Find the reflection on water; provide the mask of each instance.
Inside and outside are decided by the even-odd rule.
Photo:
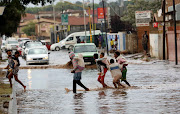
[[[18,85],[17,95],[18,105],[18,110],[20,114],[28,113],[41,114],[45,113],[50,114],[72,114],[76,113],[85,114],[89,113],[93,114],[100,113],[98,114],[115,113],[130,113],[134,114],[141,113],[180,113],[180,99],[179,95],[180,91],[180,71],[164,66],[158,66],[136,65],[128,65],[128,71],[127,78],[129,83],[134,87],[123,89],[118,89],[112,88],[102,89],[102,85],[97,82],[97,71],[93,70],[84,71],[82,77],[82,83],[92,90],[85,92],[81,87],[77,86],[77,94],[73,94],[73,91],[66,92],[64,88],[72,89],[73,74],[70,73],[70,70],[61,69],[21,70],[20,69],[19,77],[28,87],[28,91],[22,94],[22,89],[20,85]],[[112,78],[109,71],[106,76],[105,81],[109,87],[113,87]]]
[[[29,89],[33,88],[31,87],[32,83],[31,79],[32,79],[31,73],[31,69],[28,69],[28,73],[27,71],[28,75],[27,74],[28,78],[29,82],[28,80]]]
[[[83,93],[76,93],[78,94],[74,94],[74,101],[73,99],[74,104],[74,108],[73,109],[75,113],[81,113],[81,114],[85,113],[84,110],[84,104],[83,97]]]

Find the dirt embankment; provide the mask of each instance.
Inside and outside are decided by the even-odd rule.
[[[72,63],[71,61],[66,64],[62,65],[56,65],[42,66],[29,66],[31,65],[27,66],[23,66],[19,68],[21,69],[46,69],[50,68],[57,69],[72,69],[73,68]],[[95,64],[91,65],[87,64],[86,66],[85,64],[85,68],[90,69],[95,69],[96,67],[96,65]]]
[[[10,95],[12,93],[12,89],[11,89],[9,84],[5,84],[3,81],[5,78],[6,72],[1,70],[0,68],[0,114],[4,114],[8,113],[7,110],[7,109],[9,105],[9,101],[11,100]]]

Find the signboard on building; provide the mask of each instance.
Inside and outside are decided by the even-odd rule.
[[[64,25],[68,25],[68,14],[61,14],[61,24]]]
[[[0,6],[0,15],[4,15],[3,14],[5,7],[6,6]]]
[[[137,27],[140,26],[149,26],[149,22],[151,21],[151,11],[136,11],[135,14],[136,21],[136,25]]]
[[[154,24],[153,22],[153,27],[156,28],[158,28],[158,23],[156,21]]]
[[[107,11],[107,7],[106,9],[105,7],[103,11],[103,8],[98,8],[97,9],[97,13],[98,15],[97,20],[98,18],[98,23],[104,23],[104,12],[105,10],[106,16],[108,14]]]
[[[97,8],[98,15],[98,19],[104,19],[104,12],[103,8]]]

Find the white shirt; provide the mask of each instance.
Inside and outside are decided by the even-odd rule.
[[[114,64],[109,65],[109,67],[111,74],[113,78],[117,76],[118,76],[122,77],[121,68],[120,64],[116,63],[112,63]]]

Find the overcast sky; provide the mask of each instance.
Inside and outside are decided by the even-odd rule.
[[[64,0],[65,1],[76,3],[74,2],[79,1],[83,2],[83,0]],[[27,7],[36,7],[37,5],[29,4]],[[98,2],[103,0],[94,0],[95,3],[100,3]],[[61,0],[55,0],[55,4],[60,1],[63,1]],[[113,1],[118,1],[116,0],[107,0],[112,2]],[[88,1],[92,2],[92,0],[90,0]],[[86,2],[88,0],[84,0]],[[39,7],[42,5],[38,5]],[[45,4],[48,5],[50,4]]]

